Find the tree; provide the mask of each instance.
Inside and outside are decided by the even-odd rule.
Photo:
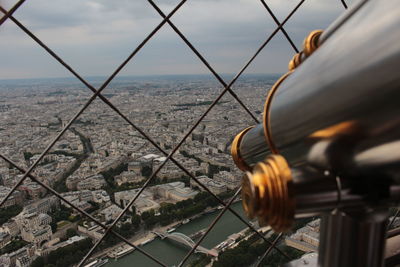
[[[49,254],[44,261],[48,264],[44,266],[66,266],[64,267],[71,266],[80,261],[86,253],[91,249],[92,243],[90,239],[86,237],[86,239],[79,241],[64,247],[58,249],[49,253]]]
[[[155,213],[154,210],[148,210],[150,211],[146,211],[141,214],[141,216],[142,220],[146,220],[151,217],[154,216]]]
[[[66,207],[61,205],[60,208],[56,209],[54,209],[48,214],[52,217],[52,221],[50,224],[51,228],[52,226],[52,230],[54,233],[57,229],[57,222],[63,221],[65,220],[69,220],[70,214],[71,216],[72,209]]]
[[[162,214],[166,214],[170,213],[178,207],[178,206],[179,201],[178,203],[175,204],[175,205],[171,203],[161,203],[161,208],[160,206],[159,212]]]
[[[6,208],[1,208],[0,211],[0,225],[6,222],[13,217],[17,215],[22,211],[22,207],[17,205],[13,205]]]
[[[148,210],[150,211],[143,212],[141,216],[141,217],[144,222],[147,229],[151,228],[153,226],[158,222],[158,218],[155,214],[154,210]]]
[[[0,250],[0,255],[7,253],[9,253],[17,250],[23,247],[29,243],[23,240],[15,239],[17,240],[13,240],[8,244]]]
[[[67,228],[66,235],[68,238],[69,238],[77,235],[77,231],[75,229],[71,228],[69,228],[68,230]]]
[[[142,176],[145,177],[150,177],[152,174],[152,168],[148,166],[144,166],[141,171]]]
[[[130,207],[132,215],[136,215],[136,207],[137,206],[133,205]]]
[[[134,214],[131,219],[132,226],[136,229],[138,229],[140,225],[141,219],[139,215],[135,214]]]
[[[198,176],[204,175],[204,173],[202,171],[196,170],[195,174],[196,178]]]
[[[57,231],[57,221],[56,223],[53,219],[50,224],[51,228],[53,233]]]
[[[100,173],[104,178],[110,188],[115,188],[116,186],[114,180],[114,178],[115,176],[120,174],[128,169],[128,164],[126,163],[121,163],[115,168],[111,168],[107,170]]]
[[[30,152],[24,152],[23,155],[24,153],[24,159],[27,160],[28,160],[34,155]]]
[[[99,209],[100,207],[101,206],[97,203],[93,201],[88,201],[88,202],[92,207],[87,210],[88,213],[91,213]]]
[[[30,267],[43,267],[45,262],[43,257],[41,256],[37,257],[31,264]]]
[[[211,261],[211,257],[209,256],[203,255],[205,254],[200,254],[197,259],[189,263],[188,264],[189,267],[198,267],[207,266]]]

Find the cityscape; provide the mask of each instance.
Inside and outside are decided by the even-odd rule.
[[[34,170],[33,174],[44,183],[59,192],[64,198],[97,218],[105,224],[110,224],[137,193],[145,182],[167,157],[163,154],[105,104],[97,99],[72,125]],[[35,182],[27,178],[4,204],[2,228],[2,248],[14,247],[19,249],[3,254],[0,259],[4,266],[29,266],[38,257],[43,257],[63,247],[89,239],[93,241],[100,239],[105,230],[89,220]],[[168,77],[121,79],[113,83],[104,95],[167,152],[176,146],[196,120],[206,109],[222,88],[208,76]],[[2,152],[19,166],[26,169],[34,163],[48,144],[90,96],[77,82],[59,79],[52,81],[37,81],[32,83],[4,85],[1,91],[1,128],[0,132]],[[202,213],[209,213],[221,207],[207,192],[170,160],[159,172],[152,183],[140,195],[117,225],[124,237],[130,237],[138,246],[154,237],[153,231],[168,231],[178,224],[186,223]],[[241,173],[233,164],[229,153],[232,137],[253,119],[239,108],[237,101],[227,94],[187,139],[173,158],[179,162],[215,194],[227,200],[240,185]],[[252,92],[244,98],[250,108],[259,114],[266,85],[273,83],[271,77],[251,76],[239,82],[237,93]],[[1,170],[1,195],[5,195],[24,174],[2,161]],[[121,240],[115,239],[106,239],[98,255],[117,257],[118,249],[110,250]]]
[[[170,152],[178,145],[190,129],[223,89],[215,80],[205,75],[128,77],[116,79],[102,94],[153,140],[165,153],[152,144],[101,100],[95,100],[69,128],[37,165],[31,174],[38,180],[58,192],[66,200],[108,226],[119,218],[114,230],[137,246],[151,253],[157,249],[156,256],[171,266],[179,263],[204,233],[223,207],[215,198],[171,160],[158,170]],[[103,228],[28,177],[10,196],[1,207],[0,250],[0,266],[76,266],[105,232]],[[0,85],[0,133],[1,153],[25,170],[29,168],[90,96],[87,89],[72,79],[7,80]],[[172,157],[214,194],[227,203],[240,186],[242,174],[233,164],[230,154],[230,146],[233,138],[241,129],[254,122],[233,97],[227,93],[187,138]],[[232,213],[228,210],[188,262],[189,266],[238,266],[251,265],[269,246]],[[134,261],[140,266],[159,266],[154,262],[115,236],[108,234],[91,255],[85,266],[127,266]],[[316,252],[318,246],[319,218],[309,218],[298,221],[292,233],[288,233],[279,246],[292,260],[310,252]],[[260,118],[264,99],[268,89],[276,79],[276,75],[246,75],[237,82],[235,91],[255,115]],[[23,176],[22,172],[2,159],[0,163],[0,194],[2,199]],[[288,260],[275,250],[265,260],[264,266],[275,266]],[[256,221],[249,222],[271,242],[276,236],[268,227],[260,227]],[[238,196],[230,207],[246,219]],[[153,177],[142,192],[136,197],[150,177]],[[93,84],[99,83],[101,78],[93,78]],[[128,207],[127,212],[119,219],[120,213]],[[133,198],[138,198],[130,205]]]
[[[45,1],[5,0],[0,3],[1,52],[0,77],[0,267],[157,267],[188,267],[397,266],[400,262],[400,190],[398,146],[399,126],[397,98],[400,81],[394,67],[399,62],[398,31],[400,9],[390,2],[341,0],[335,1],[207,1],[123,1],[73,0]]]

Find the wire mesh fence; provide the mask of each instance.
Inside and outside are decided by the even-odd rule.
[[[242,101],[232,88],[239,78],[260,53],[280,31],[283,34],[295,53],[298,53],[298,49],[284,27],[289,20],[299,9],[306,0],[301,0],[287,15],[284,20],[279,21],[265,0],[260,0],[260,8],[264,7],[266,11],[277,25],[276,29],[269,35],[235,76],[228,82],[219,74],[170,19],[188,0],[181,0],[169,14],[165,14],[153,0],[148,0],[149,3],[161,17],[161,21],[115,70],[100,87],[96,88],[86,80],[76,71],[16,18],[12,15],[26,1],[21,0],[8,10],[0,5],[0,10],[3,15],[0,20],[1,26],[6,20],[10,20],[28,36],[33,40],[92,92],[92,94],[58,134],[27,169],[20,166],[4,154],[0,154],[1,158],[20,172],[22,176],[0,202],[0,207],[4,204],[25,180],[29,178],[43,187],[84,216],[105,230],[104,232],[80,262],[78,266],[83,266],[88,261],[99,246],[109,235],[113,235],[138,251],[159,265],[166,266],[154,253],[150,253],[135,245],[116,231],[115,226],[132,206],[151,183],[166,164],[171,161],[175,165],[201,188],[212,196],[223,208],[200,238],[180,262],[178,266],[183,266],[224,214],[229,211],[248,227],[254,234],[270,245],[256,265],[260,266],[262,262],[273,249],[280,253],[290,261],[290,257],[276,245],[283,235],[281,234],[272,242],[268,239],[249,222],[234,210],[230,206],[240,193],[240,188],[227,203],[214,193],[174,157],[176,153],[209,113],[220,101],[223,96],[228,92],[255,123],[259,122],[256,116]],[[106,225],[81,208],[72,203],[58,192],[40,180],[33,172],[47,154],[85,110],[93,103],[96,98],[100,99],[106,105],[165,156],[165,159],[145,182],[134,196],[110,225]],[[177,35],[197,57],[215,78],[224,88],[195,122],[186,132],[175,147],[169,152],[162,148],[159,143],[138,126],[103,94],[103,91],[132,59],[167,23]],[[337,2],[347,9],[346,1],[342,0]]]

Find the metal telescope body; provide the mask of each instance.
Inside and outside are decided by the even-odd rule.
[[[271,99],[267,99],[263,123],[243,131],[235,139],[232,145],[232,154],[237,167],[247,172],[244,178],[242,192],[244,207],[250,217],[258,217],[260,224],[270,224],[276,231],[288,230],[294,218],[315,215],[323,215],[321,231],[318,266],[382,266],[384,259],[385,236],[388,207],[400,203],[400,4],[395,0],[369,0],[357,3],[319,36],[317,49],[280,83]]]
[[[337,135],[347,134],[356,138],[353,150],[355,154],[384,143],[399,140],[400,136],[400,65],[400,11],[393,1],[371,1],[347,19],[340,27],[326,30],[320,37],[320,46],[311,57],[306,60],[280,86],[271,102],[269,126],[273,141],[279,152],[292,164],[297,165],[305,163],[312,146],[322,138],[333,138]],[[247,132],[243,137],[239,147],[241,157],[247,165],[252,166],[271,153],[265,137],[265,122]],[[372,5],[376,8],[368,8]]]

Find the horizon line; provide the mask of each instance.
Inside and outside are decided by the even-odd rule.
[[[180,76],[207,76],[214,77],[214,75],[210,73],[211,74],[203,73],[194,73],[192,74],[154,74],[132,75],[126,75],[116,76],[113,80],[120,78],[136,78],[153,77],[157,77]],[[0,78],[0,81],[5,81],[32,80],[65,79],[75,79],[79,81],[75,76],[60,76],[58,77],[41,77],[19,78]],[[253,75],[283,75],[280,73],[245,73],[240,76]],[[90,75],[82,78],[87,79],[100,78],[104,78],[109,77],[106,75]],[[233,76],[237,74],[233,73],[221,73],[218,75],[223,76]]]

